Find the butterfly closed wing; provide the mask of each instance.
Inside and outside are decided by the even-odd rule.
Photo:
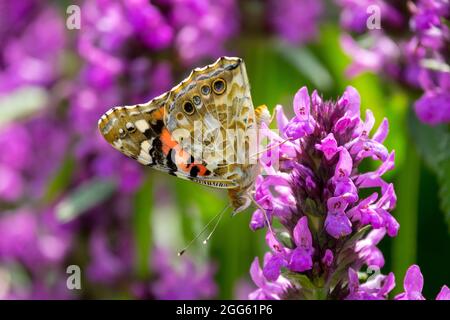
[[[188,77],[169,91],[144,104],[111,108],[101,117],[98,124],[100,132],[113,147],[127,156],[136,160],[142,164],[178,177],[213,187],[227,189],[235,213],[247,208],[251,200],[249,193],[259,172],[258,162],[251,158],[258,139],[257,134],[260,123],[267,120],[270,116],[265,106],[254,109],[244,62],[239,58],[221,57],[213,64],[200,68],[194,69]]]

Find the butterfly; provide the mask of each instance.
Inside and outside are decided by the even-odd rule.
[[[158,96],[146,103],[128,106],[111,107],[99,120],[98,125],[99,130],[108,143],[120,152],[142,164],[177,177],[205,185],[228,190],[230,201],[235,213],[242,211],[250,205],[252,198],[250,192],[260,171],[257,161],[251,161],[251,151],[258,141],[258,130],[263,122],[269,122],[270,114],[266,106],[254,108],[244,61],[236,57],[222,57],[210,65],[194,69],[187,78],[167,92]]]

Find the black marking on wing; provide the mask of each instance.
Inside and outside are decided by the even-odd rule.
[[[153,132],[154,131],[150,129],[146,129],[143,134],[144,134],[146,138],[150,140],[157,135]]]
[[[239,58],[237,62],[225,67],[226,70],[233,70],[240,66],[240,64],[241,64],[243,60]]]
[[[162,150],[162,143],[160,139],[155,137],[152,143],[152,147],[150,149],[149,153],[152,159],[152,161],[151,165],[164,165],[164,160]]]
[[[173,149],[170,149],[170,150],[167,155],[166,160],[166,165],[169,169],[169,170],[168,174],[176,176],[175,172],[178,170],[177,166],[173,161],[172,157]]]
[[[200,170],[199,169],[196,164],[195,166],[194,164],[194,167],[193,165],[189,173],[190,176],[195,178],[195,176],[196,178]]]
[[[150,125],[152,129],[156,135],[160,135],[161,134],[164,127],[164,122],[161,120],[157,120],[155,124],[150,123]]]

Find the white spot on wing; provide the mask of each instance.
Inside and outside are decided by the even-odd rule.
[[[147,153],[150,150],[151,146],[151,144],[149,140],[144,140],[141,144],[141,149],[146,151]]]
[[[151,163],[152,161],[152,160],[148,152],[147,152],[142,149],[141,149],[140,153],[138,157],[138,162],[144,165],[147,165]]]
[[[144,132],[151,127],[149,125],[144,119],[139,119],[141,120],[137,120],[135,123],[136,128],[141,132]]]

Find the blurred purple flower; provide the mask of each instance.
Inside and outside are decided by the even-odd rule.
[[[88,266],[87,275],[90,280],[97,283],[111,284],[127,274],[131,271],[132,257],[130,254],[130,243],[127,242],[127,237],[122,234],[119,244],[115,244],[115,248],[111,248],[106,232],[102,230],[94,230],[89,240],[90,242],[90,254],[91,260]]]
[[[318,31],[319,21],[323,14],[323,5],[322,1],[292,0],[270,0],[267,5],[268,6],[267,10],[269,17],[269,21],[279,36],[283,39],[292,44],[303,44],[315,40],[318,35]]]
[[[237,1],[233,0],[185,0],[181,1],[173,0],[168,1],[171,5],[170,20],[176,31],[175,42],[175,46],[180,57],[185,64],[191,65],[200,59],[207,58],[212,59],[225,54],[225,49],[224,44],[234,36],[238,30],[239,26],[239,14]]]
[[[35,255],[35,242],[37,235],[38,224],[36,216],[30,211],[22,210],[18,212],[8,212],[2,213],[0,224],[0,230],[2,235],[0,238],[0,256],[4,260],[11,259],[26,260],[30,259],[30,256]]]
[[[43,5],[38,1],[26,0],[19,3],[4,1],[0,2],[0,95],[24,85],[48,85],[55,80],[59,72],[57,65],[59,58],[65,43],[64,26],[63,20],[54,7]]]
[[[365,71],[370,71],[388,76],[402,84],[406,84],[414,88],[420,88],[425,92],[415,104],[415,110],[420,120],[431,125],[450,122],[450,106],[448,94],[449,88],[449,76],[450,68],[448,60],[450,44],[450,32],[448,26],[448,22],[450,18],[450,2],[441,0],[418,0],[402,4],[396,1],[386,0],[367,0],[363,1],[345,0],[336,0],[342,9],[341,16],[341,24],[346,31],[356,33],[357,35],[344,34],[341,39],[341,46],[348,55],[352,57],[353,61],[346,73],[351,77]],[[366,25],[369,14],[373,14],[368,9],[371,4],[380,9],[382,28],[378,30],[369,30]],[[411,32],[408,31],[408,23]]]
[[[426,88],[426,92],[416,101],[414,106],[417,116],[424,122],[433,125],[441,123],[450,123],[450,72],[444,73],[440,73],[435,85],[428,74],[430,73],[423,73],[421,78],[423,86]]]
[[[380,16],[382,20],[382,28],[400,28],[405,25],[405,19],[401,12],[396,8],[395,3],[391,4],[390,1],[378,0],[334,0],[338,5],[342,7],[341,17],[341,24],[344,28],[353,32],[364,33],[367,29],[367,22],[369,18],[374,11],[374,9],[379,10]]]
[[[13,261],[20,262],[31,268],[35,272],[39,273],[41,267],[55,263],[61,262],[67,253],[71,243],[71,236],[65,231],[60,229],[50,228],[44,224],[41,213],[35,213],[26,209],[21,209],[14,212],[3,212],[0,221],[0,229],[2,236],[0,239],[0,260],[5,261]]]
[[[153,269],[156,275],[157,279],[152,285],[152,292],[157,299],[170,300],[182,300],[205,299],[211,299],[216,295],[217,289],[213,279],[215,268],[213,265],[209,265],[201,267],[195,265],[192,261],[185,257],[175,265],[172,265],[169,255],[161,249],[155,249],[153,256]]]
[[[63,158],[67,143],[68,137],[64,132],[61,124],[50,116],[45,115],[41,116],[37,116],[23,123],[13,123],[5,127],[0,130],[0,146],[4,150],[9,150],[0,155],[0,199],[10,202],[16,202],[25,197],[33,199],[42,197],[45,190],[45,186]],[[41,141],[46,141],[46,146],[42,149]]]

